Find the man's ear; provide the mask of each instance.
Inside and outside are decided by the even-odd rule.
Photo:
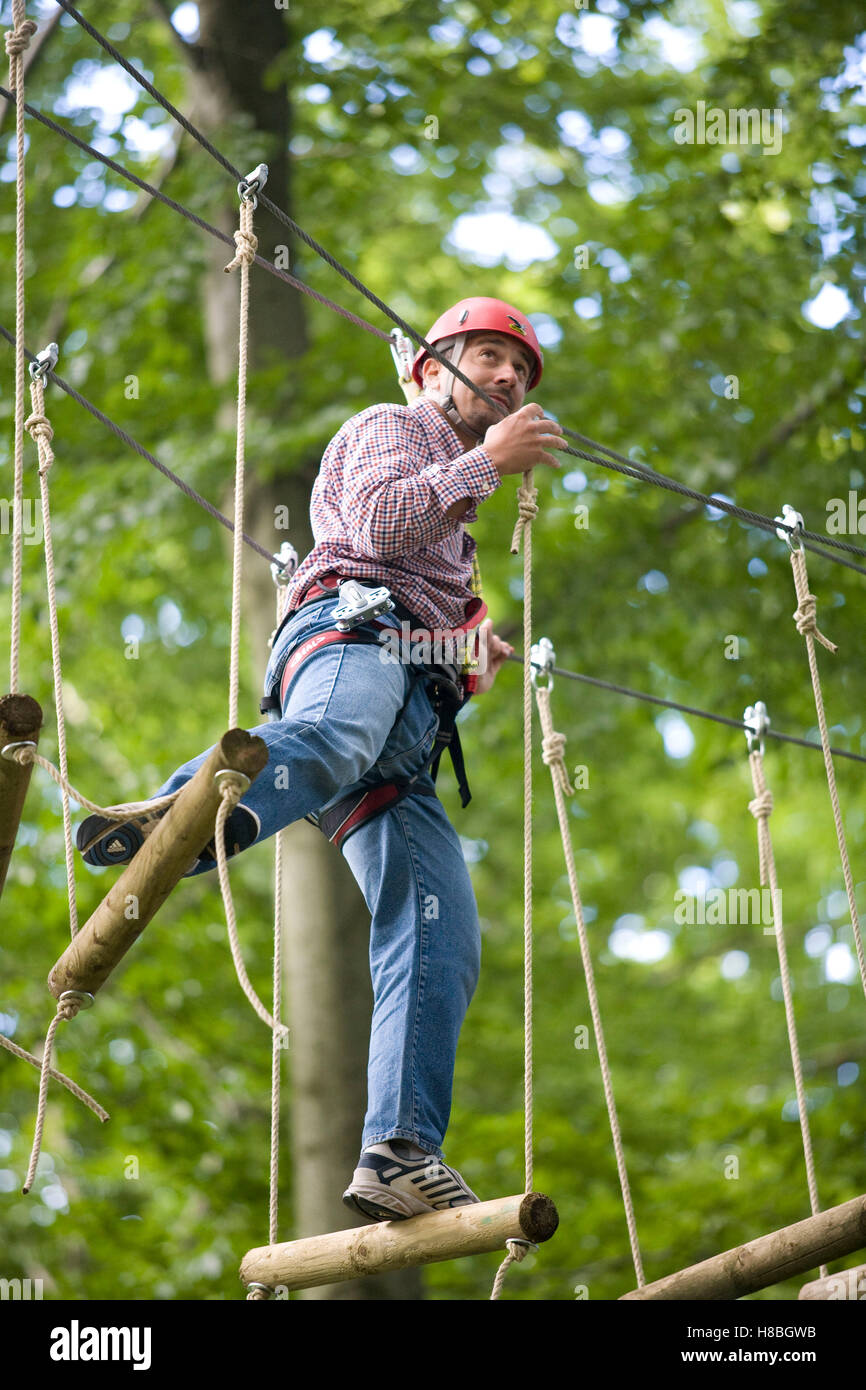
[[[428,356],[422,364],[422,379],[424,384],[424,388],[438,389],[439,379],[439,374],[441,370],[441,364],[437,362],[434,358]]]

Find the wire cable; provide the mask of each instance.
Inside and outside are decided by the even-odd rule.
[[[418,345],[446,367],[468,388],[488,405],[501,412],[502,408],[490,396],[450,363],[425,339],[265,194],[259,191],[258,200],[280,223],[289,229]],[[631,461],[616,464],[614,451],[605,449],[613,457],[608,460],[568,447],[563,452],[680,494],[726,512],[765,530],[793,534],[795,528],[771,518],[686,487],[648,467]],[[245,178],[210,141],[92,25],[66,0],[56,1],[146,91],[239,183]],[[804,530],[797,534],[807,540],[831,549],[840,549],[866,558],[866,550],[844,541]],[[576,438],[581,438],[574,431],[567,432]],[[866,568],[854,567],[866,575]]]
[[[554,666],[551,670],[553,674],[588,684],[600,689],[702,718],[745,732],[750,731],[750,726],[743,721],[634,690],[624,686]],[[762,737],[770,737],[781,741],[821,752],[821,744],[768,728],[762,732]],[[861,763],[866,763],[866,756],[834,748],[830,750],[834,755]],[[507,661],[523,664],[524,658],[516,653],[507,657]]]
[[[230,531],[234,531],[234,523],[175,473],[157,459],[131,436],[54,372],[50,370],[47,374],[49,379],[117,436],[121,440],[170,480],[183,492]],[[282,563],[279,558],[260,545],[253,537],[243,532],[245,542],[270,563]],[[0,335],[14,346],[15,337],[0,323]],[[32,363],[38,360],[25,346],[25,355]]]

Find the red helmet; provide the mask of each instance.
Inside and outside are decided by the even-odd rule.
[[[470,297],[462,300],[442,314],[425,336],[431,345],[457,335],[485,331],[505,334],[523,342],[529,349],[535,361],[535,367],[526,390],[532,390],[540,381],[543,369],[543,356],[534,330],[528,319],[517,309],[501,300],[487,297]],[[421,365],[428,353],[422,347],[414,358],[412,375],[418,386],[423,387]]]

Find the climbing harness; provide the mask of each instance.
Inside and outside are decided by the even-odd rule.
[[[464,809],[471,799],[456,721],[457,714],[476,689],[477,675],[464,673],[456,663],[415,661],[411,649],[417,644],[449,650],[475,630],[488,610],[480,596],[474,596],[467,604],[468,617],[462,626],[435,633],[417,626],[409,610],[392,598],[386,585],[370,589],[358,581],[331,573],[324,575],[305,591],[303,602],[284,618],[273,639],[300,609],[333,596],[338,587],[341,602],[332,615],[336,625],[304,640],[292,651],[281,674],[278,692],[272,691],[260,701],[260,712],[272,719],[281,719],[292,681],[306,661],[327,645],[357,643],[381,647],[385,639],[400,640],[401,654],[414,678],[423,680],[438,724],[429,758],[412,778],[375,781],[371,786],[351,793],[323,814],[305,817],[340,848],[348,835],[410,794],[436,796],[434,791],[419,782],[428,767],[435,782],[443,752],[449,751]],[[376,615],[393,612],[403,625],[401,630]]]

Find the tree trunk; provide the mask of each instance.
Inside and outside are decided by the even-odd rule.
[[[287,1006],[283,1016],[291,1031],[294,1233],[284,1217],[279,1238],[328,1232],[359,1224],[340,1202],[357,1160],[366,1101],[366,1072],[372,999],[368,961],[369,917],[362,897],[341,855],[311,826],[301,821],[284,834],[284,875],[288,888],[283,927]],[[263,159],[269,165],[268,195],[289,211],[289,101],[284,87],[266,91],[262,78],[272,60],[284,53],[291,40],[288,15],[268,0],[238,6],[234,0],[199,0],[200,34],[195,44],[184,44],[190,66],[191,119],[221,149],[227,128],[245,120],[250,126],[248,156],[231,158],[244,174]],[[259,269],[252,268],[250,302],[250,372],[279,356],[286,362],[286,390],[262,404],[249,395],[248,415],[293,409],[292,362],[306,350],[306,325],[302,299]],[[255,458],[247,459],[246,530],[270,550],[276,551],[287,533],[275,530],[275,507],[288,505],[292,541],[302,559],[314,543],[309,524],[309,492],[320,462],[318,457],[285,461],[283,471],[266,481],[254,477]],[[204,316],[209,375],[215,384],[225,384],[237,373],[238,277],[223,272],[231,253],[215,250],[205,283]],[[255,691],[259,691],[275,609],[275,591],[267,565],[248,551],[245,557],[244,590],[245,631],[255,663]],[[300,1296],[315,1299],[419,1299],[423,1296],[420,1272],[412,1269],[307,1291]],[[261,256],[274,257],[276,246],[291,245],[287,230],[258,205],[254,221]],[[227,180],[221,224],[229,234],[236,228],[238,203]],[[216,421],[221,429],[235,424],[233,404]],[[267,1162],[267,1125],[262,1117],[262,1164]]]

